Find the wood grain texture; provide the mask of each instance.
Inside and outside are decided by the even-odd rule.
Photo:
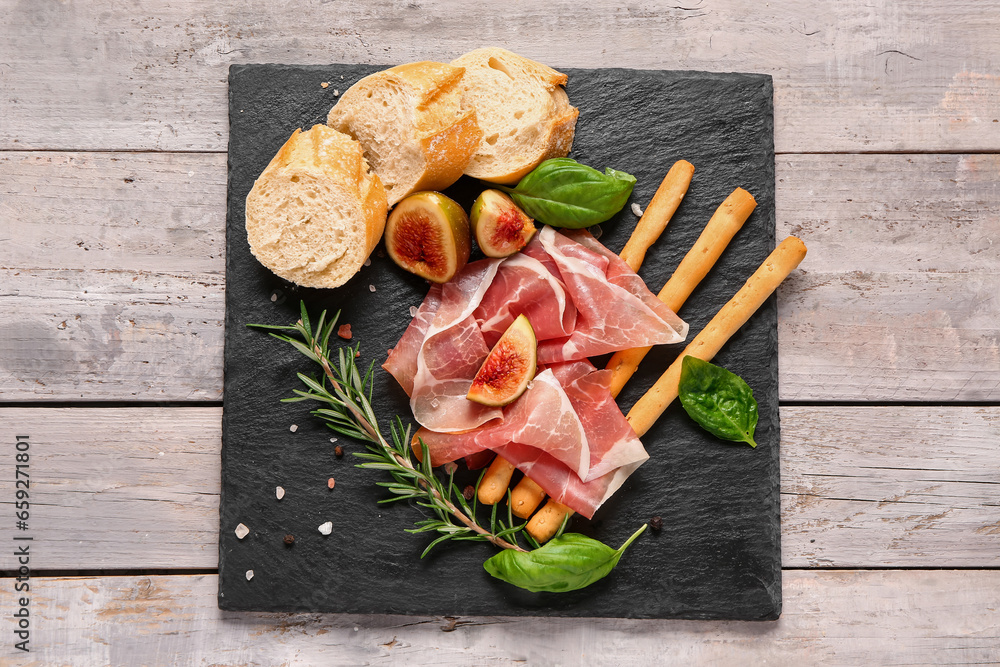
[[[0,434],[3,442],[13,443],[16,435],[30,435],[30,530],[22,534],[32,536],[32,569],[215,568],[218,561],[217,539],[221,469],[221,408],[44,409],[30,408],[0,409]],[[2,501],[13,513],[14,481],[4,476]],[[0,558],[0,569],[16,570],[13,548]],[[13,526],[3,532],[9,542]]]
[[[425,59],[448,60],[470,49],[494,43],[560,67],[619,67],[763,72],[775,76],[776,146],[779,151],[1000,150],[1000,75],[999,11],[995,1],[895,2],[889,0],[747,4],[741,0],[665,4],[555,1],[543,5],[490,1],[473,6],[453,0],[404,4],[387,0],[359,3],[249,3],[231,0],[206,6],[193,0],[145,5],[105,2],[99,4],[10,2],[0,5],[0,149],[46,148],[225,151],[226,143],[226,69],[230,63],[273,62],[312,64],[347,62],[392,64]]]
[[[0,322],[0,400],[217,400],[221,397],[224,248],[225,157],[220,155],[169,154],[0,152],[0,238],[8,239],[0,269],[0,307],[9,316]],[[811,248],[805,262],[779,290],[780,379],[782,400],[845,400],[1000,401],[1000,244],[999,156],[993,155],[784,155],[777,160],[777,237],[796,234]],[[669,226],[661,243],[671,243]],[[648,257],[655,263],[656,244]]]
[[[1000,477],[1000,407],[789,407],[782,408],[782,546],[784,567],[997,567],[1000,563],[1000,524],[997,508]],[[71,569],[216,568],[218,561],[217,543],[221,412],[219,408],[86,409],[0,408],[0,442],[12,442],[19,432],[31,435],[32,515],[31,530],[37,550],[32,566],[37,570]],[[12,480],[0,484],[0,500],[9,505],[13,497]],[[12,569],[13,557],[0,554],[0,569]]]
[[[808,572],[791,570],[784,573],[785,606],[782,618],[773,622],[724,622],[474,617],[470,618],[241,613],[217,610],[215,575],[32,579],[32,653],[19,656],[16,664],[34,667],[53,665],[265,665],[565,665],[588,664],[643,665],[681,664],[864,665],[993,664],[1000,659],[1000,616],[995,593],[1000,585],[1000,571],[862,571]],[[0,594],[3,609],[14,609],[13,592],[5,586]]]

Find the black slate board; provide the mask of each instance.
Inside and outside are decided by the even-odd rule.
[[[781,611],[780,563],[776,305],[773,296],[715,359],[747,380],[759,402],[758,449],[721,442],[699,429],[675,402],[643,440],[652,457],[590,521],[575,517],[570,528],[616,546],[651,516],[662,516],[664,528],[637,539],[611,576],[584,590],[566,594],[530,594],[490,578],[481,565],[495,550],[484,543],[446,543],[421,562],[418,556],[430,538],[402,532],[421,516],[421,509],[403,504],[380,505],[379,473],[356,469],[350,455],[335,459],[330,431],[308,414],[309,403],[278,403],[298,386],[294,371],[312,372],[310,361],[246,323],[288,324],[295,320],[300,299],[313,311],[343,309],[341,321],[351,323],[365,362],[382,362],[410,321],[409,308],[420,304],[428,285],[398,270],[379,247],[370,264],[341,289],[325,291],[296,288],[265,270],[249,253],[244,226],[244,200],[257,176],[294,129],[322,122],[341,91],[379,67],[359,65],[302,66],[244,65],[231,67],[226,316],[219,607],[229,610],[245,610],[452,615],[501,615],[774,620]],[[755,195],[759,207],[681,313],[695,334],[743,283],[775,245],[772,80],[764,75],[606,69],[569,71],[568,93],[581,112],[571,157],[601,169],[609,165],[637,176],[632,202],[647,203],[671,163],[684,157],[697,167],[684,202],[639,272],[655,292],[664,283],[722,200],[739,184]],[[680,351],[678,345],[652,352],[618,401],[626,410]],[[409,414],[406,397],[389,375],[377,369],[374,409],[380,415]],[[603,226],[603,243],[618,252],[637,221],[628,207]],[[462,181],[448,192],[468,208],[480,186]],[[239,541],[233,531],[242,521],[252,532]],[[333,534],[324,538],[316,527],[332,520]],[[349,455],[363,446],[338,438]],[[287,490],[283,501],[274,496],[278,485]],[[285,534],[295,535],[294,547],[283,544]]]

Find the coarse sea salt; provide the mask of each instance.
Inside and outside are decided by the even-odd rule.
[[[292,424],[289,429],[293,433],[297,431],[298,427],[296,424]]]
[[[367,267],[371,265],[371,261],[369,256],[364,262],[364,266]]]
[[[277,293],[272,293],[271,297],[270,298],[271,302],[276,302],[278,297]]]
[[[370,284],[369,287],[370,292],[376,292],[376,287],[373,285],[375,284]]]
[[[248,582],[249,581],[254,577],[254,572],[252,569],[248,569],[250,570],[247,570],[245,575]]]
[[[642,217],[643,211],[638,204],[633,202],[631,205],[631,209],[634,215],[638,217]]]
[[[332,522],[328,521],[318,527],[319,532],[324,535],[330,535],[332,532]]]
[[[248,528],[245,524],[241,523],[236,527],[235,532],[236,536],[241,540],[246,537],[250,533]]]
[[[409,312],[411,317],[415,317],[417,315],[418,309],[416,306],[410,306],[409,308]]]
[[[277,486],[275,491],[276,497],[279,501],[283,498],[285,494],[285,490],[281,486]]]

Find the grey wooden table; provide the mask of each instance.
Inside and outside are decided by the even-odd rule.
[[[942,0],[607,2],[302,2],[0,1],[0,454],[4,518],[0,520],[0,663],[17,665],[612,664],[987,664],[1000,658],[1000,3]],[[471,48],[495,43],[556,66],[769,72],[775,79],[778,235],[798,234],[811,249],[804,265],[779,291],[784,614],[769,623],[253,614],[221,613],[215,603],[222,373],[227,68],[232,62],[385,63],[451,58]],[[30,536],[30,653],[14,648],[19,597],[14,537]],[[28,531],[15,529],[15,470],[18,434],[30,442],[31,513]]]

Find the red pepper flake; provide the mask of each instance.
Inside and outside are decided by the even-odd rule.
[[[335,479],[331,477],[332,478],[329,478],[327,483],[328,489],[333,489],[335,486]]]
[[[337,445],[334,450],[334,453],[337,458],[342,458],[344,454],[343,448],[341,446]]]
[[[339,327],[337,333],[339,337],[346,340],[350,340],[352,337],[351,324],[344,324]]]
[[[290,546],[294,544],[295,540],[294,536],[290,534],[286,534],[283,539],[284,544]]]

